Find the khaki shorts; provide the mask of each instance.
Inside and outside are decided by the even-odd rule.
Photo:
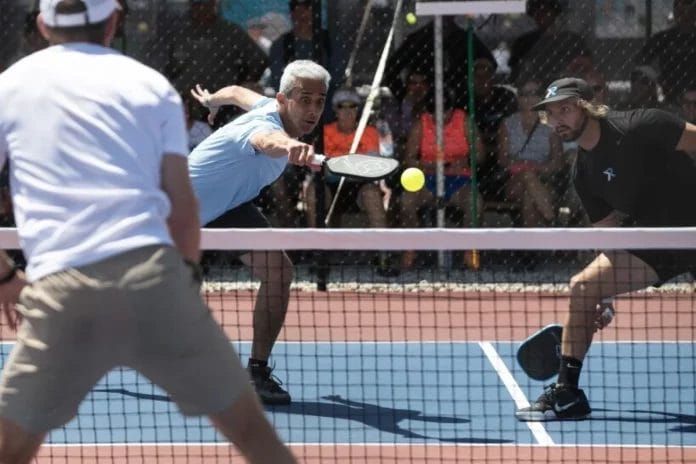
[[[20,297],[20,310],[25,318],[18,332],[18,340],[4,367],[0,381],[0,417],[10,420],[31,432],[39,434],[64,425],[76,415],[80,403],[95,384],[114,367],[123,366],[134,368],[168,393],[184,415],[198,415],[218,413],[231,406],[241,393],[250,386],[247,374],[229,341],[204,304],[192,271],[172,247],[152,246],[130,251],[93,264],[52,274],[26,287]]]

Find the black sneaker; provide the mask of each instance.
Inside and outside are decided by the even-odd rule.
[[[286,405],[291,403],[291,396],[281,387],[282,383],[276,376],[272,375],[273,369],[267,366],[248,366],[247,368],[253,385],[263,404],[270,405]]]
[[[533,403],[528,407],[520,409],[516,412],[517,419],[521,421],[544,421],[567,420],[582,420],[588,418],[592,412],[589,403],[583,390],[578,388],[563,385],[554,383],[546,387],[544,393]]]

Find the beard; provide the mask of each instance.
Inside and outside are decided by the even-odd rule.
[[[579,127],[571,129],[567,126],[563,126],[569,129],[562,134],[558,132],[556,133],[559,135],[563,142],[575,142],[583,133],[586,127],[588,122],[588,117],[585,113],[583,119]]]

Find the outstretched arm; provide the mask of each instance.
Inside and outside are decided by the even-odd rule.
[[[276,159],[287,155],[290,163],[298,165],[308,165],[313,168],[315,167],[312,163],[314,155],[314,150],[313,146],[293,139],[281,130],[274,131],[261,131],[256,133],[251,136],[250,141],[256,150]]]
[[[191,90],[191,95],[202,105],[209,109],[210,113],[208,119],[209,123],[212,124],[219,107],[227,105],[234,105],[239,107],[248,112],[259,99],[263,98],[263,96],[252,90],[239,86],[235,85],[224,87],[211,94],[208,90],[203,88],[198,83],[195,88]]]

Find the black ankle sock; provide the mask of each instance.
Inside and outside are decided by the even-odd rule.
[[[260,368],[267,367],[268,363],[267,361],[260,360],[252,358],[249,358],[248,363],[249,367],[258,367]]]
[[[558,379],[558,383],[571,386],[577,388],[579,383],[579,379],[583,363],[579,360],[568,356],[562,356],[561,359]]]

